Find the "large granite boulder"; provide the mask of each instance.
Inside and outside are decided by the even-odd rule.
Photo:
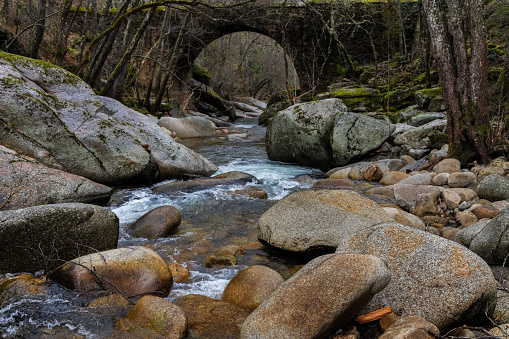
[[[261,216],[258,222],[259,239],[280,249],[293,252],[332,252],[342,240],[351,235],[380,223],[394,221],[383,208],[373,201],[360,195],[356,192],[348,190],[326,190],[300,191],[291,194],[282,199]]]
[[[51,279],[56,282],[70,289],[77,289],[83,291],[91,291],[104,290],[115,293],[121,293],[132,300],[137,300],[147,293],[165,298],[170,293],[173,283],[171,271],[165,261],[155,252],[148,248],[140,246],[130,246],[116,249],[94,253],[74,259],[60,266],[51,273]]]
[[[300,339],[327,338],[339,329],[348,324],[371,299],[374,295],[383,289],[391,279],[391,273],[387,268],[382,260],[374,256],[354,254],[332,254],[319,257],[310,262],[284,283],[263,303],[248,317],[242,326],[240,338],[245,339],[255,338],[259,339],[286,338]]]
[[[39,205],[61,203],[76,202],[98,204],[107,203],[112,193],[112,188],[94,182],[83,177],[75,175],[45,166],[33,159],[25,157],[14,151],[0,145],[0,210],[16,209]]]
[[[0,273],[25,271],[26,272],[34,272],[43,269],[52,269],[60,265],[62,260],[70,260],[81,254],[110,249],[117,246],[119,231],[119,222],[115,214],[108,209],[92,205],[74,203],[66,204],[44,205],[0,212]]]
[[[506,207],[494,218],[490,220],[482,220],[463,229],[456,235],[456,241],[462,244],[481,257],[488,263],[494,265],[505,265],[509,251],[509,207]]]
[[[269,159],[280,161],[297,163],[320,168],[329,168],[332,164],[332,151],[330,145],[329,137],[334,125],[334,118],[337,113],[342,112],[346,112],[347,109],[340,99],[328,99],[320,101],[294,105],[284,110],[277,113],[267,128],[267,135],[266,148]]]
[[[216,170],[215,165],[189,149],[175,142],[149,117],[126,107],[114,99],[97,96],[91,88],[79,78],[60,68],[40,61],[0,52],[0,89],[3,94],[0,98],[1,115],[0,120],[0,144],[33,158],[47,166],[82,176],[103,184],[128,184],[180,177],[187,174],[210,175]]]
[[[481,324],[487,320],[486,315],[491,316],[496,304],[496,282],[490,269],[484,260],[466,248],[454,242],[435,235],[395,223],[388,223],[358,233],[350,237],[339,245],[336,253],[359,253],[377,256],[383,260],[392,274],[390,283],[384,290],[375,295],[364,311],[369,312],[388,306],[398,314],[407,315],[418,315],[437,326],[441,330],[464,324],[474,325]]]
[[[339,113],[335,115],[331,137],[331,142],[333,162],[334,166],[339,166],[346,165],[352,158],[366,154],[378,148],[387,140],[394,130],[395,126],[387,122],[364,115],[356,113]]]
[[[280,161],[297,163],[324,169],[328,169],[334,166],[341,166],[346,164],[353,158],[361,156],[378,148],[394,132],[394,126],[387,122],[357,113],[348,113],[346,107],[340,99],[326,99],[318,101],[294,105],[277,113],[271,121],[267,129],[267,135],[266,148],[269,159]]]

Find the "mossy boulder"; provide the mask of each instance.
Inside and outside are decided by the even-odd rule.
[[[360,88],[340,88],[330,93],[330,97],[334,98],[338,98],[342,100],[349,110],[355,112],[368,112],[377,111],[381,109],[382,105],[382,98],[381,92],[372,88],[362,87]]]
[[[414,94],[414,90],[408,88],[396,89],[398,90],[391,91],[384,95],[384,103],[388,103],[390,111],[394,112],[415,104]]]
[[[322,169],[329,169],[334,166],[344,165],[354,158],[364,155],[377,148],[390,136],[394,129],[393,125],[385,121],[377,119],[362,114],[348,112],[341,99],[333,98],[318,101],[294,105],[276,114],[269,124],[267,131],[266,149],[269,159],[279,161],[298,163]]]
[[[397,145],[406,145],[412,148],[435,148],[439,149],[448,142],[447,124],[447,120],[435,120],[433,121],[414,129],[407,131],[396,136],[393,142]]]
[[[266,146],[268,157],[272,160],[297,163],[320,168],[330,168],[332,164],[332,150],[329,141],[329,136],[332,130],[334,123],[334,116],[340,112],[346,112],[347,109],[340,99],[328,99],[320,101],[294,105],[284,110],[277,113],[267,128],[267,137]]]
[[[93,205],[73,203],[74,204],[64,204],[44,205],[0,212],[0,273],[15,272],[33,272],[43,269],[52,269],[58,266],[60,262],[54,259],[70,260],[81,254],[116,248],[119,234],[119,222],[115,214],[108,209]]]
[[[24,208],[27,207],[47,204],[77,202],[86,203],[97,203],[95,204],[107,203],[112,193],[112,189],[107,186],[99,184],[80,176],[72,174],[45,166],[33,159],[25,157],[14,151],[0,145],[0,205],[3,210]]]
[[[180,177],[190,174],[211,175],[217,168],[212,163],[189,149],[173,141],[152,119],[126,107],[114,99],[98,96],[94,92],[85,82],[68,72],[48,63],[0,52],[0,89],[3,94],[0,98],[0,144],[37,160],[47,166],[82,176],[97,182],[110,185],[140,183]]]
[[[439,87],[434,87],[436,88],[423,89],[419,90],[414,93],[415,100],[417,104],[420,109],[424,110],[428,109],[428,107],[430,103],[433,98],[441,97],[442,93],[441,92],[441,88]]]

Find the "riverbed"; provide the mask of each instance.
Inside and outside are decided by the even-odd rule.
[[[202,139],[188,139],[181,142],[214,162],[218,167],[217,174],[233,171],[241,171],[255,176],[260,182],[247,184],[257,186],[266,191],[269,199],[255,199],[231,193],[245,186],[220,186],[196,192],[167,195],[152,193],[152,186],[119,188],[114,193],[109,208],[119,217],[120,223],[119,247],[134,245],[142,245],[153,249],[169,264],[175,262],[187,268],[192,275],[188,281],[174,284],[168,299],[173,301],[187,294],[200,294],[219,299],[224,289],[233,276],[243,269],[256,264],[271,267],[287,278],[305,263],[308,259],[280,253],[266,247],[246,251],[238,257],[238,265],[205,267],[206,259],[222,246],[234,244],[240,246],[257,241],[257,219],[268,209],[279,200],[294,191],[309,188],[316,179],[324,177],[320,170],[268,160],[265,150],[265,128],[258,126],[255,119],[242,119],[232,130],[247,134],[247,139],[230,141],[224,136]],[[88,338],[118,337],[120,333],[115,330],[115,321],[127,313],[129,307],[105,308],[86,308],[87,303],[97,296],[64,289],[56,284],[50,284],[50,294],[21,298],[0,310],[0,336],[5,338],[56,337],[68,337],[76,335]],[[125,230],[127,225],[149,211],[164,204],[174,206],[181,212],[182,222],[177,232],[170,237],[153,240],[130,237]]]

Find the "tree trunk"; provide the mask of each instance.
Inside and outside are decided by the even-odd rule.
[[[159,91],[162,78],[162,75],[164,70],[162,66],[160,66],[164,64],[164,54],[166,46],[166,41],[167,41],[170,28],[169,25],[171,12],[171,8],[169,6],[165,8],[165,14],[161,28],[160,37],[158,43],[159,58],[159,62],[154,62],[154,67],[152,73],[150,82],[146,92],[145,101],[145,106],[150,109],[151,107],[150,99],[155,75],[157,74],[155,91],[156,95]]]
[[[165,93],[167,84],[172,73],[173,66],[175,62],[177,56],[178,50],[182,41],[187,24],[190,18],[190,14],[191,13],[187,12],[183,22],[180,29],[179,34],[175,43],[170,60],[167,66],[167,70],[156,98],[154,105],[152,107],[151,112],[154,116],[159,109],[163,98]]]
[[[9,0],[3,0],[3,8],[2,6],[3,15],[5,18],[9,17],[9,6],[10,8],[9,3],[10,5]]]
[[[447,0],[447,10],[441,8],[440,0],[423,0],[423,4],[434,53],[437,62],[444,100],[448,117],[449,155],[457,158],[464,163],[477,159],[484,163],[490,160],[487,141],[490,133],[490,124],[488,116],[487,93],[487,47],[482,0]]]
[[[44,36],[46,19],[45,21],[46,13],[46,8],[47,0],[38,0],[38,5],[37,12],[38,10],[37,21],[35,28],[33,38],[31,43],[30,48],[29,56],[32,58],[37,59],[39,55],[39,50]]]
[[[155,12],[156,8],[154,5],[147,14],[144,20],[138,30],[134,38],[126,51],[118,63],[101,92],[100,95],[108,95],[119,75],[124,74],[127,65],[132,55],[136,49],[147,28],[149,23]]]
[[[501,90],[501,99],[503,100],[507,100],[509,96],[509,42],[508,40],[506,51],[508,51],[506,54],[503,70],[499,80],[499,86]]]

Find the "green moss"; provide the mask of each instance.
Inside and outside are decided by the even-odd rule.
[[[209,71],[205,68],[200,66],[200,65],[195,64],[193,65],[192,74],[193,78],[205,84],[210,84],[211,75]]]
[[[432,98],[438,97],[442,95],[441,89],[440,87],[436,87],[434,88],[424,89],[416,91],[416,94],[420,94],[427,97]]]
[[[369,88],[362,87],[360,88],[341,88],[331,93],[331,96],[337,98],[351,98],[356,97],[354,98],[365,97],[380,97],[381,93],[377,90],[376,90]]]
[[[42,70],[46,76],[45,80],[49,84],[64,84],[77,85],[81,80],[80,78],[74,75],[59,67],[47,62],[40,60],[27,58],[21,56],[0,51],[0,60],[6,61],[16,68],[19,68],[16,66],[32,69],[36,69],[36,71]]]

